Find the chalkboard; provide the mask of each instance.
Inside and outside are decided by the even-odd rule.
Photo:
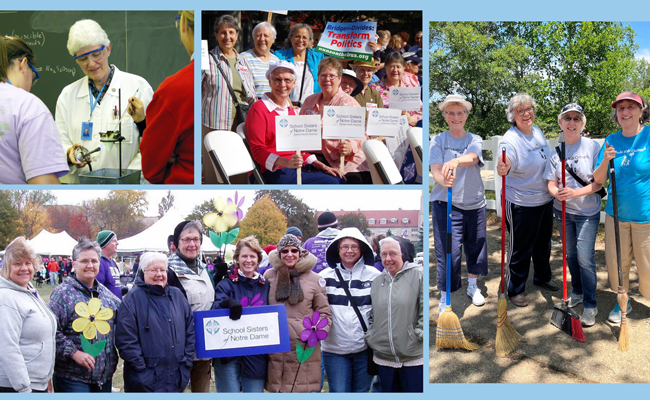
[[[138,75],[146,79],[155,91],[164,79],[190,63],[189,55],[181,42],[179,32],[175,27],[174,19],[178,11],[19,11],[11,12],[1,11],[0,16],[0,34],[18,36],[27,42],[32,48],[36,57],[36,68],[40,76],[39,82],[30,91],[44,101],[54,117],[57,99],[63,88],[84,76],[82,69],[68,52],[67,43],[69,29],[77,21],[83,19],[92,19],[99,23],[106,32],[112,46],[109,62],[121,70]]]

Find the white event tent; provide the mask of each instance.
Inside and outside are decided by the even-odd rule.
[[[168,236],[174,233],[175,227],[184,220],[180,213],[173,206],[165,215],[144,231],[128,238],[118,238],[118,253],[131,253],[149,251],[168,252],[167,241]],[[216,253],[219,251],[207,236],[203,234],[203,241],[201,249],[204,253]]]
[[[40,233],[30,240],[28,242],[34,250],[36,254],[51,256],[71,256],[73,248],[78,243],[67,232],[63,231],[57,234],[51,233],[43,229]]]

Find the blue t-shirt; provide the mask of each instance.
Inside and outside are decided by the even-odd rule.
[[[640,133],[632,137],[624,137],[621,130],[606,137],[605,143],[613,146],[616,151],[616,155],[614,159],[618,212],[619,220],[623,222],[650,223],[650,127],[645,126]],[[605,210],[608,215],[613,216],[613,208],[610,183],[608,190],[608,199]],[[605,146],[603,145],[598,155],[596,168],[602,163]]]

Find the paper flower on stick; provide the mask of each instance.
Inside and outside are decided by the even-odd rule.
[[[98,332],[104,335],[108,334],[110,331],[110,326],[108,322],[113,316],[113,310],[111,309],[101,307],[101,301],[97,298],[91,298],[88,303],[80,302],[75,305],[75,311],[79,318],[75,319],[72,324],[72,327],[75,332],[83,333],[83,335],[87,340],[91,340],[95,338]]]
[[[236,225],[238,221],[237,212],[238,207],[235,203],[225,200],[221,197],[214,200],[214,204],[215,212],[206,214],[203,219],[205,225],[220,233],[225,232]]]
[[[229,198],[228,201],[235,204],[236,208],[236,216],[238,221],[240,221],[243,217],[243,211],[241,210],[241,206],[243,205],[245,198],[243,195],[241,198],[238,198],[238,192],[235,192],[235,197],[233,202],[233,200]]]
[[[315,347],[318,341],[324,340],[328,337],[328,333],[322,329],[327,326],[328,322],[327,318],[320,319],[320,313],[316,310],[310,319],[310,317],[305,317],[303,320],[303,325],[306,329],[302,331],[300,337],[301,341],[306,342],[309,347]]]

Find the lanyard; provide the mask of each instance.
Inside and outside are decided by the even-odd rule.
[[[92,114],[99,100],[108,80],[107,80],[102,87],[98,94],[96,100],[93,96],[90,87],[88,87],[89,94],[90,100],[90,113],[89,122],[92,117]],[[93,104],[93,100],[95,100],[94,102]]]

